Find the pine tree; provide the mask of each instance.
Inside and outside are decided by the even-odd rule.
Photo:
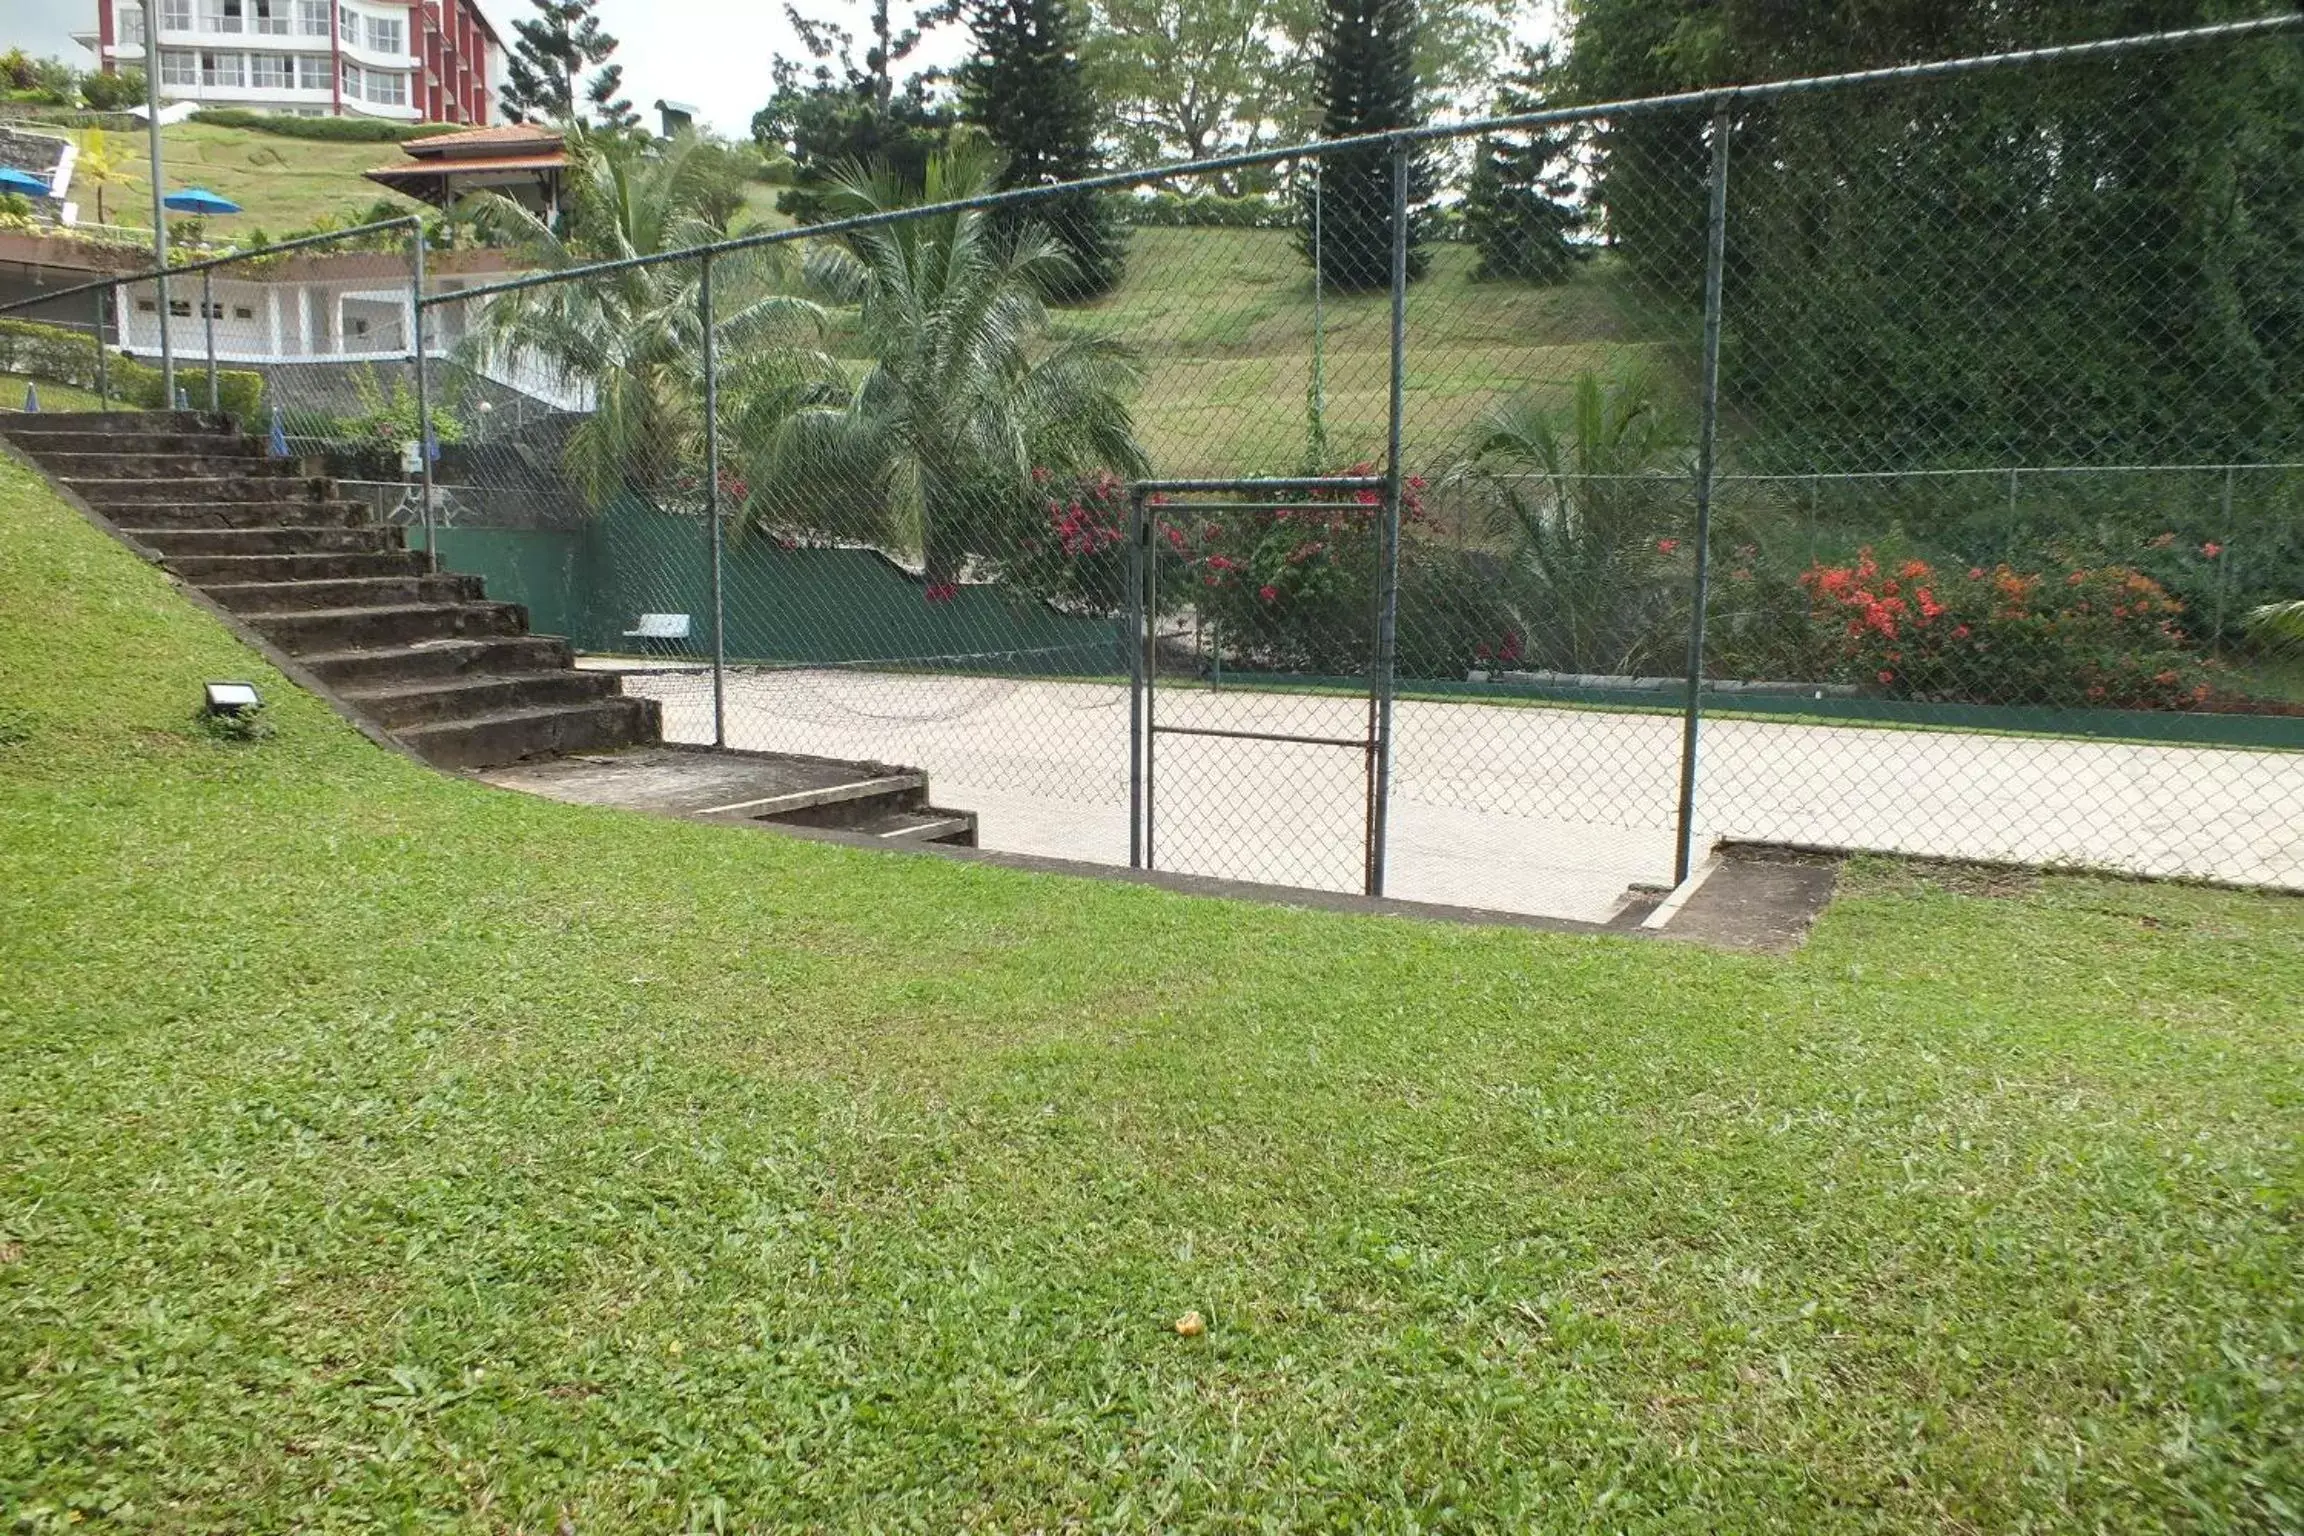
[[[1415,56],[1417,17],[1415,0],[1328,0],[1321,30],[1316,69],[1324,140],[1335,140],[1416,126],[1419,121]],[[1394,155],[1386,145],[1326,153],[1300,195],[1300,249],[1317,262],[1324,282],[1345,292],[1381,289],[1390,285]],[[1412,152],[1409,161],[1409,277],[1420,276],[1426,263],[1422,243],[1432,176],[1423,154]]]
[[[1548,283],[1564,280],[1582,248],[1575,238],[1586,222],[1575,174],[1585,129],[1579,124],[1560,124],[1483,138],[1479,143],[1463,212],[1466,230],[1480,254],[1479,276]],[[1557,69],[1550,47],[1522,48],[1518,69],[1506,76],[1495,97],[1494,114],[1501,117],[1536,113],[1550,106]]]
[[[507,79],[499,97],[503,113],[512,122],[542,121],[567,126],[584,120],[582,108],[589,108],[592,121],[612,130],[629,129],[639,121],[628,100],[621,99],[621,66],[607,63],[619,42],[602,30],[594,10],[597,0],[531,0],[539,15],[514,21],[517,41],[506,66]],[[598,67],[579,96],[578,79],[587,65]]]
[[[1093,175],[1102,167],[1095,141],[1100,113],[1078,55],[1082,24],[1066,0],[960,0],[959,11],[974,39],[974,55],[957,70],[963,119],[981,128],[1007,158],[998,183],[1002,190],[1055,184]],[[1125,262],[1125,234],[1113,209],[1102,193],[1074,192],[1000,211],[996,225],[1040,224],[1057,237],[1071,254],[1074,269],[1052,297],[1075,300],[1106,292],[1118,281]]]

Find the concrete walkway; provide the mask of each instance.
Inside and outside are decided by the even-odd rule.
[[[2304,754],[1718,719],[1704,731],[1698,836],[2106,868],[2304,890]],[[1603,922],[1632,884],[1669,884],[1680,723],[1672,716],[1469,702],[1401,701],[1398,711],[1387,895]],[[983,847],[1120,864],[1127,860],[1128,691],[1119,685],[819,670],[731,672],[727,708],[729,746],[899,763],[927,770],[937,802],[980,812]],[[1159,868],[1351,892],[1360,889],[1366,792],[1364,754],[1340,747],[1162,736],[1157,761],[1155,853]],[[1365,730],[1365,700],[1177,685],[1157,692],[1162,724],[1356,738]],[[627,690],[663,700],[667,740],[710,740],[710,677],[676,670],[627,677]]]

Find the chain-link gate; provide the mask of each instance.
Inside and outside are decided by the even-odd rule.
[[[1386,559],[1395,544],[1386,476],[1144,481],[1131,485],[1131,864],[1261,883],[1383,894],[1390,709],[1384,638],[1390,603]],[[1276,619],[1279,570],[1316,558],[1341,575],[1317,623]]]

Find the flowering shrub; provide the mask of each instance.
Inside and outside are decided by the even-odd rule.
[[[2173,710],[2212,707],[2226,701],[2214,664],[2194,652],[2180,620],[2184,607],[2153,579],[2126,566],[2079,566],[2044,572],[2021,572],[2007,565],[1944,572],[1919,559],[1884,568],[1868,548],[1852,564],[1811,566],[1799,579],[1807,594],[1812,635],[1833,677],[1889,696],[1959,702]]]
[[[1217,628],[1226,651],[1244,665],[1330,674],[1355,673],[1369,665],[1383,496],[1377,490],[1336,490],[1282,501],[1267,510],[1200,515],[1163,507],[1154,530],[1170,558],[1161,579],[1185,589],[1174,594]],[[1414,560],[1405,531],[1426,521],[1423,480],[1410,479],[1402,492],[1402,580],[1406,584]],[[1375,466],[1361,463],[1338,473],[1361,478],[1376,473]]]
[[[1107,613],[1125,601],[1129,507],[1124,482],[1109,470],[1100,470],[1067,482],[1047,468],[1033,470],[1033,490],[1015,531],[999,542],[1004,552],[992,563],[1000,580],[1073,613]]]

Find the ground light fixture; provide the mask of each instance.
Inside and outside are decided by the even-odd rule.
[[[253,684],[243,681],[211,681],[204,687],[205,713],[212,716],[236,717],[250,713],[261,707],[261,698]]]

